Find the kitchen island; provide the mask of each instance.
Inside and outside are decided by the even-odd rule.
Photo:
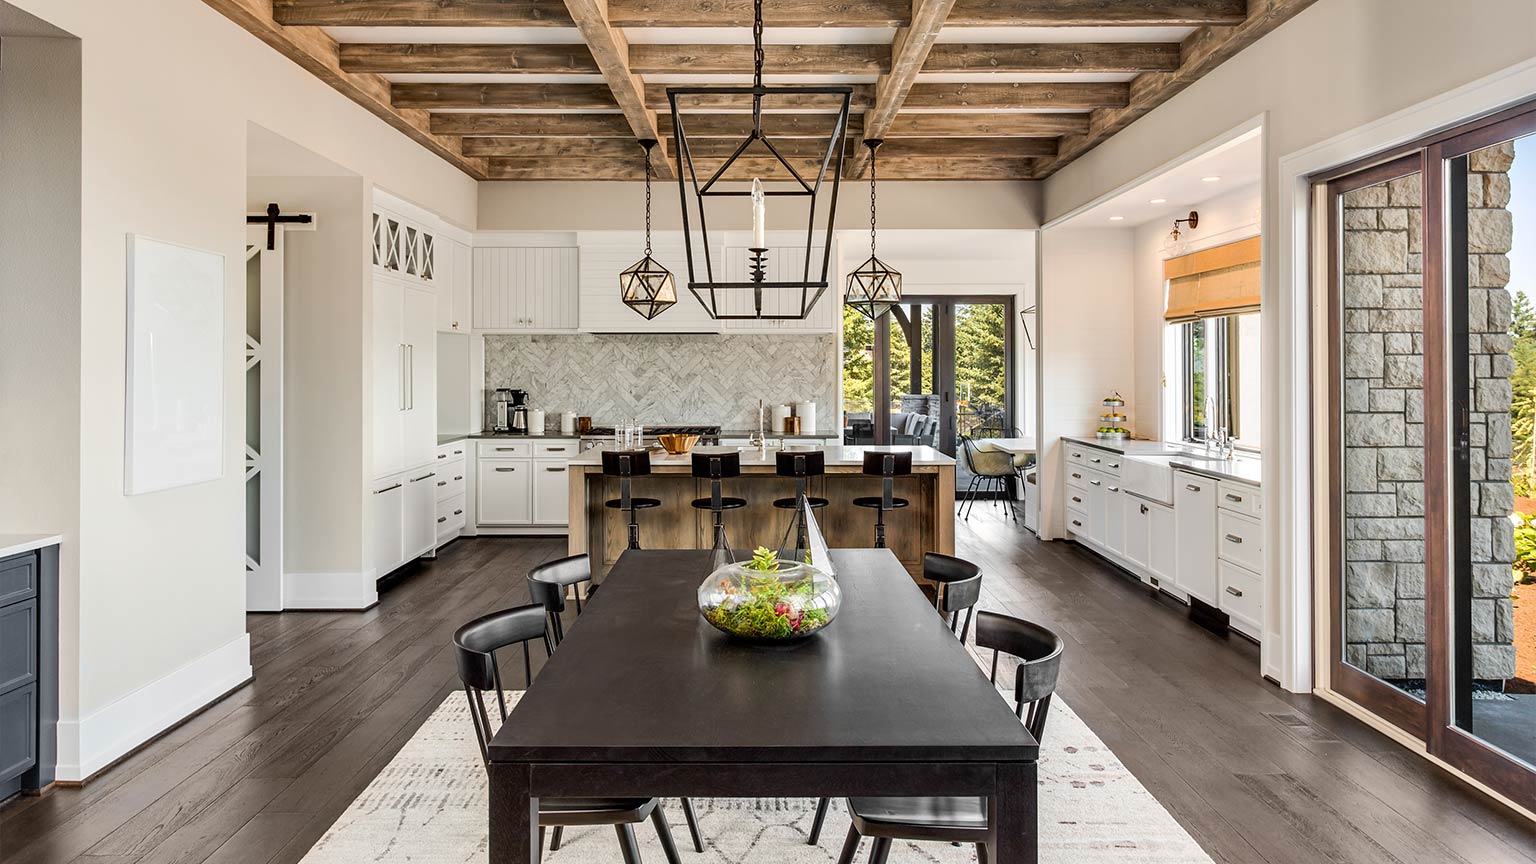
[[[828,499],[831,505],[816,512],[818,523],[830,548],[864,548],[873,546],[875,510],[852,506],[854,497],[881,495],[881,479],[862,475],[862,457],[866,450],[910,451],[913,455],[913,474],[895,479],[894,496],[909,500],[909,507],[886,513],[888,545],[909,572],[919,576],[925,551],[954,554],[955,459],[927,446],[858,447],[834,445],[825,447],[826,475],[810,478],[809,495]],[[645,549],[710,549],[713,543],[711,513],[691,508],[690,501],[710,496],[709,482],[691,477],[691,455],[669,455],[658,449],[651,452],[652,475],[633,479],[632,495],[662,500],[662,507],[639,512],[640,542]],[[605,501],[619,498],[619,481],[602,474],[601,449],[591,449],[569,461],[569,554],[591,553],[594,574],[602,578],[626,546],[627,514],[604,506]],[[747,499],[747,507],[725,513],[728,536],[735,552],[748,552],[758,546],[778,547],[793,511],[775,509],[772,500],[794,496],[794,480],[776,476],[776,450],[740,449],[742,476],[724,481],[724,495]]]

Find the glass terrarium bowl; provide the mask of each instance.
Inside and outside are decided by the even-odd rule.
[[[756,569],[745,562],[725,564],[710,574],[699,587],[697,597],[700,615],[714,627],[732,636],[747,640],[770,643],[790,642],[811,636],[828,626],[838,613],[842,597],[836,581],[823,571],[808,564],[775,560],[770,570]]]

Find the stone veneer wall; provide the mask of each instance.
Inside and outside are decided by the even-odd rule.
[[[1344,283],[1345,603],[1346,661],[1384,680],[1424,676],[1424,530],[1422,249],[1419,175],[1349,192],[1344,197]],[[1471,440],[1473,600],[1473,675],[1482,680],[1514,676],[1513,609],[1509,598],[1514,547],[1510,516],[1515,505],[1511,480],[1511,298],[1507,289],[1513,218],[1507,209],[1513,146],[1503,145],[1472,155],[1468,182],[1470,243],[1468,317],[1472,386]]]

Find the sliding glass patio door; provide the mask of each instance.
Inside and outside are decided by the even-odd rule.
[[[1328,687],[1423,741],[1427,751],[1530,809],[1536,803],[1536,465],[1536,106],[1473,122],[1317,182],[1326,215],[1329,367],[1332,394],[1327,447],[1332,493],[1328,512],[1330,617]]]

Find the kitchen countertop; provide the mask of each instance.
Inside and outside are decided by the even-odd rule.
[[[495,432],[478,432],[463,436],[472,439],[544,439],[567,440],[576,440],[579,436],[575,434],[569,435],[564,435],[557,433],[531,434],[527,433]]]
[[[437,437],[437,445],[441,446],[463,440],[471,436],[464,433],[459,433],[455,434],[439,434]]]
[[[62,540],[62,535],[32,534],[0,534],[0,559],[49,546],[61,544]]]
[[[954,466],[956,460],[933,448],[917,445],[871,447],[834,445],[823,448],[826,454],[825,463],[827,467],[845,467],[862,465],[863,454],[867,450],[913,452],[913,468]],[[756,448],[739,449],[743,468],[755,466],[775,468],[777,449],[770,448],[763,457]],[[659,466],[691,466],[691,454],[667,454],[659,450],[652,450],[651,462],[653,469]],[[573,467],[601,467],[601,446],[586,451],[570,460],[569,465]],[[708,452],[713,448],[697,447],[696,452]],[[722,448],[730,451],[739,448]]]
[[[843,436],[841,432],[827,431],[829,432],[804,432],[791,434],[782,432],[766,432],[766,437],[773,439],[799,439],[828,440],[839,439]],[[721,429],[720,438],[749,438],[756,434],[758,430]]]
[[[1230,480],[1258,487],[1262,485],[1262,461],[1259,457],[1238,454],[1231,460],[1216,461],[1171,459],[1169,463],[1171,467],[1219,480]],[[1063,436],[1063,440],[1070,442],[1132,457],[1139,455],[1169,455],[1183,452],[1202,454],[1204,448],[1165,442],[1133,439],[1122,442],[1102,441],[1094,438]]]

